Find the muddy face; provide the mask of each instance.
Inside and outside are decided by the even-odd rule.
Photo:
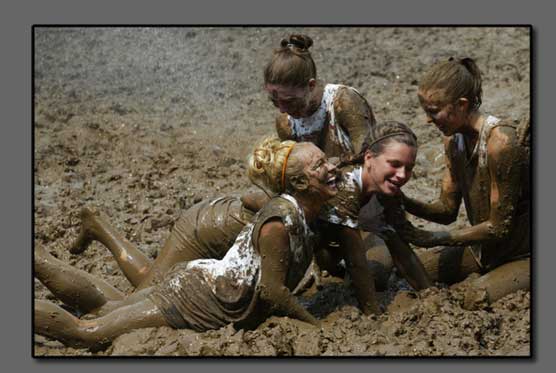
[[[338,191],[336,183],[337,175],[336,170],[336,166],[329,162],[326,156],[319,148],[312,144],[304,144],[304,173],[307,179],[307,191],[314,195],[318,195],[325,200],[332,198]]]
[[[440,90],[435,90],[423,91],[419,90],[418,96],[421,106],[425,112],[428,123],[432,123],[442,132],[444,136],[450,136],[459,131],[465,126],[467,117],[466,113],[467,101],[466,99],[461,99],[454,103],[446,103],[444,97],[445,97],[444,92]]]
[[[396,195],[400,193],[401,187],[407,183],[411,177],[416,159],[417,149],[406,144],[393,141],[385,145],[384,150],[379,156],[373,156],[369,151],[365,156],[362,179],[363,183],[363,188],[367,193],[378,192],[387,195]]]
[[[310,84],[304,87],[294,87],[271,84],[266,84],[264,88],[268,95],[268,97],[275,107],[279,109],[281,113],[286,113],[294,118],[298,118],[305,117],[310,115],[309,111],[311,106],[312,91],[315,84]]]

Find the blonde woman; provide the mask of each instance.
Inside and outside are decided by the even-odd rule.
[[[79,319],[51,302],[35,300],[34,320],[35,332],[59,340],[69,346],[96,346],[108,343],[117,336],[137,328],[164,326],[193,329],[198,331],[219,328],[232,322],[237,328],[250,328],[256,326],[271,314],[287,315],[316,325],[318,321],[297,302],[291,291],[303,276],[313,256],[312,235],[309,225],[315,221],[324,202],[337,194],[335,167],[329,163],[321,150],[309,143],[283,142],[271,137],[256,147],[250,159],[249,174],[252,179],[277,193],[242,230],[234,244],[221,260],[213,259],[196,260],[178,265],[169,273],[159,285],[141,290],[126,298],[121,294],[118,300],[115,293],[108,294],[103,298],[95,283],[81,289],[79,297],[85,298],[91,295],[99,305],[95,312],[103,316],[90,320]],[[58,281],[58,287],[71,286],[71,281]]]

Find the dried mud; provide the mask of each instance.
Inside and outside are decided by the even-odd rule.
[[[519,120],[529,114],[530,75],[529,30],[525,28],[239,28],[35,28],[34,177],[35,245],[41,245],[61,260],[101,277],[125,293],[133,290],[106,249],[96,242],[83,254],[71,255],[67,249],[78,232],[80,207],[90,203],[105,211],[115,225],[144,252],[155,258],[180,210],[213,196],[236,193],[250,187],[245,172],[245,159],[251,145],[262,136],[273,131],[275,110],[262,92],[262,70],[272,48],[291,32],[303,32],[314,37],[313,54],[320,76],[324,81],[352,85],[368,98],[379,121],[391,119],[408,122],[419,136],[420,148],[413,180],[404,188],[407,194],[430,200],[436,197],[443,165],[440,133],[425,121],[416,96],[418,77],[431,62],[454,55],[474,57],[484,73],[484,112]],[[479,304],[474,312],[462,309],[463,292],[440,287],[415,293],[393,273],[380,301],[388,311],[377,317],[359,313],[352,293],[340,279],[327,278],[322,290],[310,289],[300,300],[324,322],[320,330],[293,319],[273,317],[253,331],[234,330],[231,326],[203,333],[165,328],[147,328],[122,335],[103,351],[67,348],[58,342],[35,335],[34,352],[36,356],[115,355],[208,356],[336,356],[340,355],[375,356],[530,355],[530,292],[519,291],[491,305]],[[35,298],[53,299],[48,290],[35,279]],[[433,229],[439,226],[415,219],[416,224]],[[463,210],[454,226],[466,226]]]

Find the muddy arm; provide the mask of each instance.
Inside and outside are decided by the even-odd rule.
[[[503,240],[509,237],[516,213],[521,183],[521,168],[525,158],[522,147],[515,145],[517,141],[514,130],[502,127],[493,130],[488,143],[488,166],[491,180],[490,191],[490,201],[484,201],[490,204],[490,214],[487,220],[479,224],[467,228],[441,232],[430,232],[420,231],[423,246],[454,245],[458,246],[481,242]]]
[[[339,237],[340,249],[346,264],[346,270],[350,273],[358,302],[361,309],[365,314],[380,313],[377,301],[373,275],[368,265],[364,245],[359,230],[343,226],[337,226],[339,230]]]
[[[433,285],[421,261],[406,241],[405,241],[396,233],[390,233],[385,239],[385,243],[392,257],[394,264],[401,274],[415,290],[421,290],[429,287]]]
[[[391,255],[395,266],[414,289],[420,290],[432,286],[432,282],[429,277],[422,263],[408,243],[407,239],[403,235],[408,230],[413,233],[418,230],[406,219],[406,214],[402,204],[402,198],[382,196],[380,201],[384,208],[384,224],[388,229],[384,229],[380,236],[384,241]]]
[[[371,107],[363,96],[351,89],[341,89],[334,104],[335,113],[337,122],[347,133],[350,139],[354,149],[354,154],[359,154],[363,144],[369,132],[375,125],[376,121],[373,113]]]
[[[456,221],[460,204],[462,200],[462,195],[456,183],[452,170],[451,157],[445,156],[447,168],[443,176],[439,199],[430,203],[423,202],[403,195],[403,203],[406,211],[418,217],[437,223],[447,225]],[[448,139],[445,142],[445,153],[449,154],[451,145]]]
[[[260,296],[262,301],[269,305],[272,311],[316,325],[319,325],[319,321],[302,306],[297,301],[286,285],[286,281],[289,265],[289,237],[282,222],[278,220],[273,220],[264,224],[261,228],[258,242],[258,246],[262,261],[261,266]]]
[[[242,195],[240,199],[244,207],[254,212],[258,212],[271,198],[262,191],[257,191],[255,192],[248,192]]]

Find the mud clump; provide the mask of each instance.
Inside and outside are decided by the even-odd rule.
[[[39,28],[35,29],[34,217],[36,245],[40,245],[61,260],[100,277],[125,293],[133,290],[106,249],[96,242],[83,254],[73,255],[68,250],[79,231],[79,214],[82,206],[93,204],[106,213],[111,222],[149,256],[155,258],[181,211],[200,201],[220,195],[235,194],[251,187],[245,172],[246,157],[254,142],[273,131],[276,111],[261,88],[263,68],[280,39],[292,32],[303,32],[315,39],[312,51],[321,80],[354,86],[369,100],[378,121],[395,120],[408,123],[419,137],[419,150],[414,178],[403,188],[408,195],[431,200],[436,197],[444,169],[442,135],[426,121],[417,98],[417,81],[429,63],[452,56],[472,56],[483,71],[483,111],[502,117],[521,119],[529,114],[530,64],[528,28],[389,28],[183,28]],[[122,335],[102,351],[68,348],[57,342],[35,335],[34,352],[36,356],[285,356],[514,356],[530,354],[530,292],[519,291],[489,305],[479,300],[466,306],[464,289],[434,288],[415,293],[393,274],[386,291],[378,295],[385,314],[367,316],[360,313],[351,290],[339,279],[328,277],[320,290],[310,289],[299,300],[323,322],[319,328],[289,318],[274,316],[254,330],[236,330],[231,326],[203,333],[162,327],[143,329]],[[52,299],[50,292],[35,279],[35,298]],[[415,219],[416,225],[435,230],[439,226]],[[463,208],[454,227],[467,225]]]

